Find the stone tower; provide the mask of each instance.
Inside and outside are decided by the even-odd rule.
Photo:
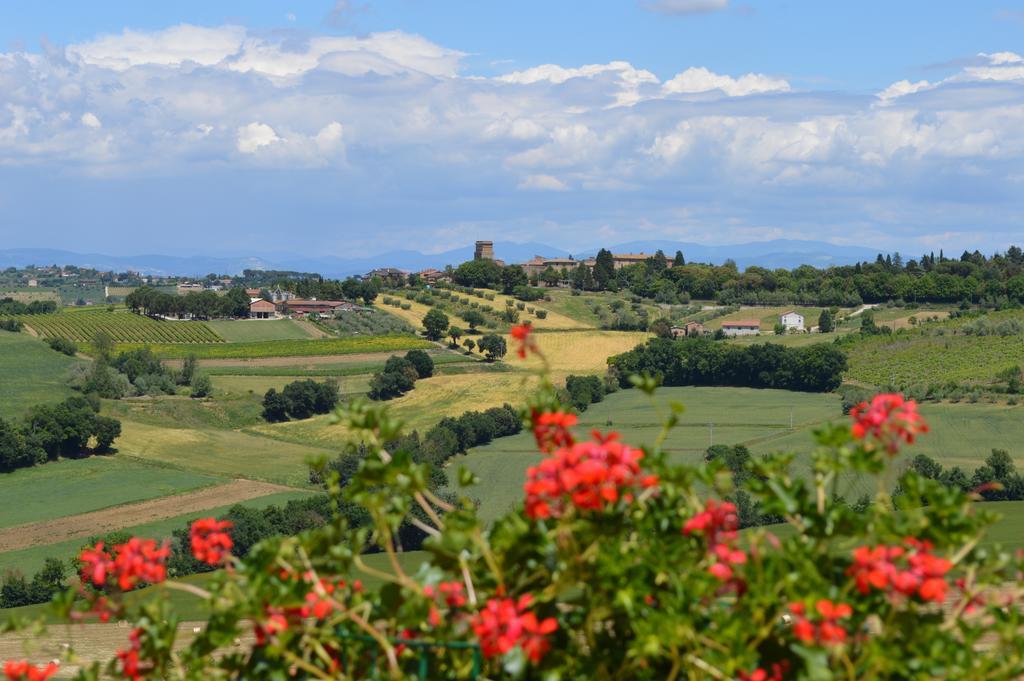
[[[475,248],[474,259],[479,260],[481,259],[494,260],[493,241],[476,241]]]

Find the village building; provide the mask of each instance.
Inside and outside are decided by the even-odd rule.
[[[429,285],[435,285],[440,282],[451,282],[451,277],[446,272],[438,270],[434,268],[427,268],[417,273],[422,283]]]
[[[290,291],[283,290],[279,287],[275,287],[275,289],[270,292],[272,301],[276,303],[283,303],[295,299],[295,294]]]
[[[369,280],[376,278],[380,278],[388,284],[394,286],[401,286],[405,284],[407,275],[406,271],[397,268],[389,267],[375,269],[366,274],[362,279]]]
[[[249,306],[249,319],[271,319],[276,317],[276,307],[273,303],[257,297],[251,298]]]
[[[260,296],[260,288],[246,288],[245,291],[247,295],[251,298],[256,298]]]
[[[36,279],[29,279],[27,283],[28,287],[38,287],[38,280]]]
[[[760,322],[757,320],[735,320],[723,322],[721,326],[723,333],[728,336],[735,336],[756,335],[760,334]]]
[[[790,311],[783,313],[780,317],[780,323],[785,327],[787,331],[793,330],[801,332],[805,331],[804,316],[794,311]]]
[[[691,321],[681,326],[675,325],[671,327],[673,338],[699,336],[704,335],[708,332],[702,323],[694,321]]]
[[[193,291],[197,292],[203,290],[203,284],[192,282],[177,283],[176,289],[179,296]]]
[[[284,313],[296,316],[302,316],[314,313],[327,316],[333,316],[336,311],[353,311],[359,309],[358,306],[346,301],[305,299],[291,299],[281,304],[281,308]]]

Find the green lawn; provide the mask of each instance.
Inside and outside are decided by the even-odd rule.
[[[58,518],[175,494],[223,482],[222,478],[210,475],[149,466],[113,455],[76,460],[62,460],[8,473],[0,473],[0,527],[9,527],[20,524]]]
[[[52,350],[44,342],[25,333],[15,333],[0,331],[0,400],[0,417],[7,418],[20,415],[34,404],[56,402],[73,393],[67,385],[67,378],[71,367],[83,362]]]
[[[82,539],[76,539],[43,546],[39,546],[0,555],[0,562],[5,570],[18,570],[30,576],[41,567],[46,558],[52,557],[67,560],[76,556],[86,541]],[[154,522],[126,527],[124,531],[136,536],[161,540],[170,539],[173,531],[185,527],[187,523],[198,517],[219,516],[236,504],[206,508],[200,513],[192,513],[173,517]],[[273,505],[284,505],[289,500],[309,496],[313,492],[283,492],[241,501],[238,505],[256,508],[262,508]]]
[[[253,342],[279,340],[309,339],[313,336],[304,328],[288,318],[278,320],[219,320],[208,322],[209,326],[215,330],[217,334],[229,342]]]
[[[302,487],[308,480],[307,460],[333,454],[330,450],[233,430],[187,427],[175,428],[128,420],[122,420],[122,437],[116,443],[120,456],[136,457],[143,461],[203,473],[260,480]]]
[[[428,341],[409,335],[392,336],[352,337],[341,338],[274,340],[269,341],[208,344],[147,344],[157,356],[164,359],[183,359],[191,354],[200,359],[231,358],[243,359],[250,358],[331,355],[401,351],[418,348],[427,349],[437,347]],[[122,351],[139,348],[143,344],[119,343],[117,349]]]

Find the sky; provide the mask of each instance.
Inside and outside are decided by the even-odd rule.
[[[480,239],[544,243],[570,252],[635,240],[674,240],[719,245],[782,238],[819,240],[913,254],[939,249],[995,251],[1024,239],[1024,3],[1007,0],[938,1],[522,0],[513,3],[443,0],[180,0],[168,3],[9,0],[0,7],[0,248],[41,247],[112,254],[261,255],[296,253],[353,257],[400,249],[439,252]]]

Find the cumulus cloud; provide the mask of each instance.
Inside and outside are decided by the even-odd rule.
[[[564,191],[568,190],[568,186],[563,182],[554,176],[545,174],[528,175],[518,186],[521,190],[558,191]]]
[[[157,31],[125,31],[45,53],[0,52],[0,169],[28,166],[115,178],[193,178],[240,167],[257,174],[263,169],[305,169],[302,188],[322,182],[323,195],[358,206],[368,221],[403,209],[394,203],[395,187],[449,208],[409,208],[401,223],[482,224],[465,217],[468,204],[487,214],[501,205],[502,227],[528,238],[549,217],[524,198],[526,192],[547,192],[542,202],[575,217],[574,229],[588,241],[599,228],[631,235],[640,222],[678,237],[762,229],[767,223],[800,224],[807,235],[819,235],[821,224],[892,224],[924,234],[964,231],[958,220],[978,224],[970,209],[988,197],[987,215],[1002,215],[1007,231],[1019,230],[1019,195],[1024,176],[1024,57],[996,50],[971,57],[950,77],[936,82],[899,80],[871,96],[794,89],[785,78],[761,73],[718,74],[700,65],[683,66],[666,82],[641,66],[618,60],[603,64],[544,64],[493,77],[463,76],[464,52],[400,31],[351,36],[277,36],[230,26],[209,28],[183,25]]]
[[[644,8],[659,13],[671,15],[680,15],[699,14],[720,11],[728,8],[728,0],[647,0],[640,3]]]
[[[703,67],[690,67],[662,85],[665,93],[699,93],[718,90],[730,96],[741,96],[769,92],[785,92],[790,90],[790,85],[786,80],[755,73],[745,74],[736,79],[726,75],[716,74]]]
[[[237,147],[238,151],[244,154],[252,154],[257,152],[261,148],[282,140],[272,127],[263,123],[254,122],[237,129]]]

